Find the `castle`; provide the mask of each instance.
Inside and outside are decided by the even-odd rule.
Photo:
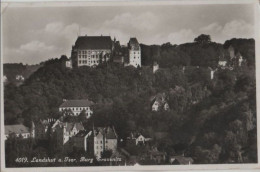
[[[141,67],[141,48],[136,38],[130,38],[129,43],[128,41],[127,52],[129,53],[123,54],[119,52],[121,48],[119,41],[116,41],[116,39],[112,40],[110,36],[89,36],[85,35],[87,36],[79,36],[76,41],[74,46],[72,46],[71,57],[71,62],[66,62],[66,67],[68,67],[72,66],[73,68],[78,67],[85,66],[94,67],[99,65],[100,64],[112,61],[114,61],[114,57],[116,56],[121,59],[119,63],[124,63],[125,66],[134,66],[135,68],[140,67]]]

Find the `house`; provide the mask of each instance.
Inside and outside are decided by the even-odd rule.
[[[64,122],[54,123],[55,126],[52,127],[52,131],[55,135],[56,134],[58,144],[63,144],[63,145],[69,141],[71,137],[75,136],[77,134],[81,131],[84,130],[82,123],[78,123]]]
[[[117,138],[118,138],[116,133],[114,129],[114,127],[108,127],[106,128],[98,127],[94,129],[93,130],[93,139],[94,145],[93,143],[94,149],[94,154],[97,158],[101,158],[102,153],[106,150],[110,150],[113,152],[115,152],[117,148]]]
[[[27,127],[21,124],[18,124],[14,125],[5,125],[5,140],[9,137],[11,136],[20,137],[23,139],[34,138],[35,136],[34,131],[35,133],[34,128],[35,130],[34,126],[34,124],[30,130],[28,127]]]
[[[78,132],[73,138],[73,146],[81,150],[85,150],[83,151],[87,152],[89,148],[88,141],[90,138],[92,134],[92,131],[91,131],[82,130]]]
[[[166,94],[164,93],[158,93],[157,95],[151,98],[152,104],[152,111],[154,111],[165,110],[165,111],[169,110],[170,107],[169,106],[168,102],[166,100]]]
[[[151,140],[153,139],[146,134],[137,133],[133,133],[131,132],[129,136],[127,138],[127,142],[130,143],[135,143],[135,145],[141,144],[142,145],[146,145],[144,144]]]
[[[154,73],[159,70],[159,64],[156,62],[154,62],[153,67],[153,73]]]
[[[109,61],[113,50],[114,48],[114,44],[110,36],[89,36],[85,35],[87,36],[79,36],[76,41],[74,46],[72,46],[72,50],[71,54],[72,64],[73,67],[87,66],[91,66],[90,67],[99,65],[101,63]]]
[[[21,75],[16,75],[16,80],[19,81],[24,81],[25,78]]]
[[[170,156],[169,158],[169,162],[170,164],[179,165],[191,165],[194,161],[191,157],[177,156]]]
[[[67,110],[71,111],[74,116],[78,116],[83,110],[86,112],[86,118],[90,118],[93,113],[93,110],[92,112],[91,107],[94,103],[91,101],[87,99],[83,99],[79,100],[64,100],[64,102],[60,105],[59,110],[61,112],[65,112]]]
[[[129,58],[129,64],[127,65],[131,65],[135,67],[136,69],[138,66],[141,67],[141,48],[136,38],[130,38],[129,42],[128,42]]]
[[[35,138],[38,139],[46,139],[47,137],[47,133],[50,127],[54,124],[56,120],[52,118],[48,118],[50,119],[41,120],[38,122],[36,122],[35,131]]]

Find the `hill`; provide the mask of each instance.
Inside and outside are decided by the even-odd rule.
[[[93,117],[85,123],[85,127],[92,127],[93,123],[97,126],[115,126],[120,138],[125,139],[129,132],[136,130],[148,133],[155,139],[153,144],[157,146],[159,150],[165,151],[170,155],[184,153],[193,157],[196,163],[257,162],[256,155],[249,152],[256,152],[256,100],[255,67],[251,63],[232,70],[228,69],[220,69],[216,72],[213,80],[210,79],[210,71],[207,66],[216,65],[215,59],[222,51],[226,51],[221,44],[212,43],[202,45],[197,43],[178,45],[147,46],[143,45],[144,60],[148,65],[156,58],[162,67],[154,74],[151,67],[145,66],[141,68],[127,67],[113,63],[99,65],[95,68],[85,67],[69,69],[63,67],[60,59],[52,59],[46,62],[26,80],[23,84],[18,87],[11,83],[6,85],[4,94],[5,116],[5,124],[22,123],[29,127],[32,121],[37,121],[48,117],[57,118],[61,115],[57,110],[63,99],[89,99],[95,102]],[[152,103],[151,98],[157,95],[165,95],[169,106],[169,110],[162,110],[155,112],[151,110]],[[186,67],[185,72],[182,67],[184,60]],[[163,133],[164,137],[158,137],[158,133]],[[253,51],[252,47],[245,52]]]

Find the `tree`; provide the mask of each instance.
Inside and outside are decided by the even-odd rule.
[[[210,35],[200,34],[202,35],[199,35],[196,39],[195,37],[194,41],[200,44],[204,44],[209,43],[211,42],[211,38]]]

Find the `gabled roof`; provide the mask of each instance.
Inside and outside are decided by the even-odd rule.
[[[117,135],[114,129],[115,128],[107,127],[108,128],[102,127],[97,127],[93,130],[95,130],[94,133],[96,137],[102,137],[104,136],[108,139],[117,139]]]
[[[60,127],[64,127],[65,128],[67,132],[70,132],[75,126],[77,130],[80,130],[78,131],[84,130],[84,128],[82,124],[83,123],[77,123],[65,122],[61,122],[59,123],[55,126],[53,126],[53,128]]]
[[[94,104],[93,102],[87,99],[83,99],[81,100],[68,100],[64,102],[59,106],[61,107],[88,107]]]
[[[76,41],[74,47],[78,49],[112,49],[112,40],[110,36],[79,36]]]
[[[5,133],[6,135],[14,133],[16,134],[29,133],[30,133],[29,128],[21,124],[16,124],[18,125],[5,125]]]
[[[106,133],[106,138],[109,139],[117,139],[117,136],[114,130],[115,129],[113,129],[109,127],[108,126]]]
[[[78,132],[75,136],[76,137],[84,137],[90,133],[92,132],[90,131],[82,130]]]

